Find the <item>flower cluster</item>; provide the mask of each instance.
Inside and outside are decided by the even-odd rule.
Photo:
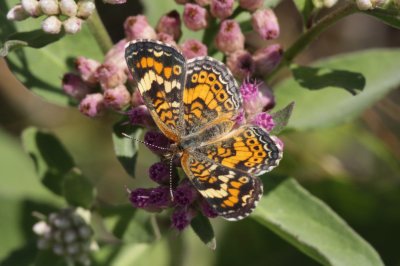
[[[38,18],[36,17],[45,16],[45,18],[42,22],[42,28],[44,32],[51,34],[56,34],[60,33],[63,27],[66,33],[70,34],[74,34],[81,30],[82,23],[95,11],[95,4],[94,0],[77,0],[79,1],[71,0],[21,0],[21,2],[13,7],[7,14],[7,19],[14,21],[21,21],[29,17]]]
[[[39,236],[37,243],[38,249],[43,250],[52,250],[54,254],[65,257],[64,258],[69,262],[68,265],[79,263],[83,265],[90,265],[89,253],[97,249],[97,244],[92,239],[93,233],[91,228],[82,216],[86,214],[82,209],[64,209],[57,213],[51,213],[46,220],[38,221],[33,227],[33,231]]]

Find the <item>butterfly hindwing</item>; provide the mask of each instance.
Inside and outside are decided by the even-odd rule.
[[[186,61],[182,54],[177,50],[171,46],[157,41],[147,40],[137,40],[131,42],[126,46],[125,55],[128,66],[131,73],[145,102],[160,130],[171,139],[177,141],[183,126],[183,108],[182,101],[186,70]]]
[[[201,154],[195,153],[184,153],[182,157],[182,167],[193,184],[199,192],[219,215],[228,220],[239,220],[244,218],[250,214],[257,204],[262,194],[263,189],[261,181],[258,177],[254,177],[247,173],[234,169],[226,167],[211,160]]]
[[[231,120],[238,112],[242,105],[242,101],[237,84],[231,73],[224,64],[210,57],[200,57],[192,59],[187,62],[187,74],[185,88],[183,93],[184,113],[185,128],[184,135],[188,135],[197,133],[203,129],[209,124],[219,120]],[[225,132],[230,131],[231,127],[227,127]]]
[[[275,137],[270,135],[263,129],[257,126],[245,125],[235,130],[216,141],[212,143],[208,143],[203,146],[196,149],[195,151],[206,155],[209,159],[221,164],[229,168],[236,169],[246,172],[253,175],[259,175],[268,172],[278,165],[282,157],[282,151],[277,142]]]

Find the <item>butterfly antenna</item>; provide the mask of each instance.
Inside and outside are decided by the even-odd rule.
[[[121,133],[123,136],[132,140],[134,140],[143,144],[146,145],[159,149],[164,150],[170,151],[170,149],[168,148],[162,147],[152,144],[149,143],[135,138],[131,136],[126,134],[127,133]]]
[[[173,161],[175,154],[173,154],[170,160],[169,175],[169,187],[171,198],[172,203],[174,201],[173,188],[172,190],[173,183],[172,185],[173,179]]]

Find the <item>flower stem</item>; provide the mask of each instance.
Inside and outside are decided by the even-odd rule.
[[[341,7],[324,17],[308,30],[300,36],[290,48],[286,50],[281,61],[274,71],[267,78],[270,82],[284,66],[289,66],[295,57],[301,52],[314,40],[324,31],[339,20],[345,17],[355,13],[359,10],[357,8],[352,2]]]
[[[113,43],[97,11],[93,11],[95,12],[89,17],[88,22],[88,26],[90,31],[98,43],[103,53],[106,54],[108,51],[113,45]]]

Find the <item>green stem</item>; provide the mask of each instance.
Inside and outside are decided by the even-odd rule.
[[[88,21],[88,26],[91,33],[94,37],[99,45],[101,50],[105,54],[110,50],[113,45],[113,43],[97,11],[93,11],[95,12],[89,17]]]
[[[285,66],[289,66],[295,57],[301,52],[314,40],[324,31],[336,22],[341,19],[354,13],[358,11],[357,7],[353,3],[349,3],[339,8],[326,16],[319,21],[307,31],[299,37],[297,41],[284,53],[283,58],[279,64],[273,72],[269,75],[268,79],[270,82],[274,76]]]

